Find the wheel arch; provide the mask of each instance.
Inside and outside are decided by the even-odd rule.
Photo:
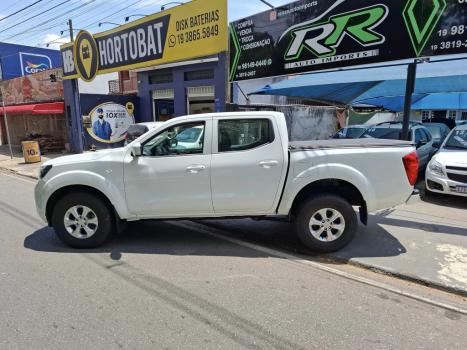
[[[360,209],[360,219],[362,223],[367,224],[367,219],[368,215],[366,202],[360,190],[353,184],[347,181],[339,179],[322,179],[310,183],[305,186],[298,192],[293,201],[290,209],[289,216],[294,217],[303,202],[312,196],[323,194],[333,194],[341,197],[348,201],[353,206],[358,206]]]
[[[78,193],[76,192],[87,193],[93,195],[101,199],[111,210],[114,216],[114,219],[121,219],[116,209],[109,198],[101,191],[94,187],[86,185],[68,185],[60,188],[53,192],[49,198],[46,205],[46,215],[47,221],[50,226],[51,222],[52,212],[57,202],[62,198],[71,193]]]

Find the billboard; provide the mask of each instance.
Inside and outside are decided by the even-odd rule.
[[[37,73],[49,69],[56,68],[61,66],[60,53],[58,50],[54,50],[6,43],[0,43],[0,58],[1,70],[0,79],[6,80]]]
[[[404,59],[463,53],[467,53],[467,0],[302,0],[231,23],[230,28],[230,81],[277,76]]]
[[[62,68],[55,68],[25,76],[3,81],[0,82],[0,87],[4,93],[5,105],[15,105],[59,101],[63,101],[64,96],[63,87],[63,83],[61,79],[62,73]],[[54,79],[50,79],[52,75]]]
[[[195,0],[162,12],[151,15],[109,31],[96,34],[92,36],[86,32],[81,32],[73,44],[66,44],[61,47],[61,52],[64,70],[64,79],[70,79],[80,77],[90,82],[96,74],[100,74],[144,67],[211,55],[228,51],[227,22],[227,0],[214,1],[210,0]]]

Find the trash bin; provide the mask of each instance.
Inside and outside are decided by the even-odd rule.
[[[23,154],[25,161],[25,163],[33,163],[40,162],[41,160],[41,156],[39,147],[39,143],[36,141],[23,141],[22,144]]]

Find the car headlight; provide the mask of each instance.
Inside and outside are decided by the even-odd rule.
[[[43,179],[52,168],[52,165],[43,165],[42,167],[41,165],[40,172],[40,179]]]
[[[433,160],[433,161],[430,162],[429,167],[430,171],[431,171],[436,174],[444,176],[445,175],[443,169],[442,164],[441,164],[438,162]]]

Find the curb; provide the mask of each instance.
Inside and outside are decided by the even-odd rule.
[[[15,170],[10,168],[2,167],[0,167],[0,170],[2,170],[12,174],[20,176],[29,178],[30,179],[38,180],[38,176],[36,176],[24,173],[20,171]]]
[[[346,264],[371,271],[380,274],[393,277],[442,291],[458,295],[462,297],[467,297],[467,290],[446,285],[411,274],[404,274],[379,266],[369,264],[326,255],[317,255],[312,257],[318,262],[333,262],[341,264]],[[219,234],[227,237],[231,237],[225,229],[219,228],[216,224],[203,222],[204,221],[194,220],[193,221],[208,228],[216,230]],[[311,257],[301,254],[296,255],[296,253],[285,250],[281,248],[272,247],[272,249],[288,254],[293,255],[306,260],[310,259]],[[261,244],[245,240],[246,243],[252,243],[261,246]],[[268,246],[264,246],[265,248],[269,248]]]

